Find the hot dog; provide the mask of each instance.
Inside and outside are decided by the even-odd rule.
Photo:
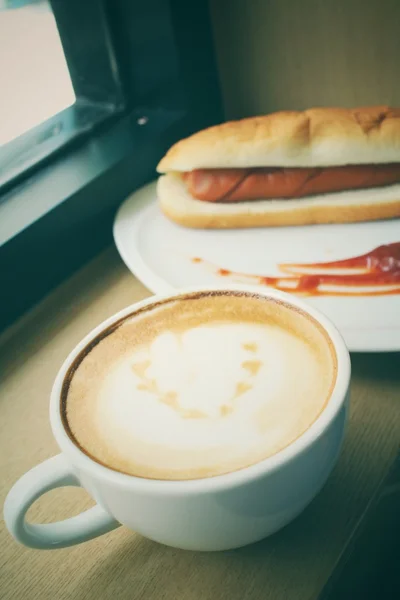
[[[263,199],[280,198],[298,198],[307,196],[355,189],[359,189],[389,185],[400,182],[400,164],[391,164],[387,165],[359,165],[325,168],[280,168],[240,169],[217,169],[211,170],[199,169],[181,174],[190,194],[197,199],[210,202],[237,202]]]
[[[227,123],[201,131],[173,146],[159,164],[157,170],[166,174],[158,181],[158,194],[162,210],[172,219],[186,226],[215,228],[359,221],[400,216],[400,110],[387,107],[368,107],[357,109],[313,109],[301,112],[282,112],[260,117]]]

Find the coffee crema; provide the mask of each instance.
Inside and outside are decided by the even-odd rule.
[[[282,302],[256,294],[214,291],[177,296],[142,308],[111,326],[96,337],[74,361],[64,381],[61,400],[64,425],[71,439],[91,458],[112,469],[142,478],[181,480],[210,477],[242,469],[272,456],[292,443],[312,425],[326,406],[335,384],[337,368],[336,356],[332,343],[323,328],[309,315]]]

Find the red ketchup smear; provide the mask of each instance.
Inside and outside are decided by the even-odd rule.
[[[318,263],[284,263],[279,265],[280,270],[287,274],[280,277],[275,277],[241,273],[217,267],[198,257],[192,259],[193,262],[208,264],[219,275],[223,277],[229,276],[240,280],[259,284],[300,295],[321,296],[368,296],[400,294],[400,241],[380,246],[365,254],[337,261]]]

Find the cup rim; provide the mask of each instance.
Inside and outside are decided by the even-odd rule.
[[[229,285],[192,286],[149,297],[126,307],[105,320],[89,332],[68,355],[58,372],[52,388],[50,402],[50,421],[53,434],[60,448],[70,459],[73,465],[93,475],[114,485],[143,491],[166,494],[195,493],[212,492],[242,485],[277,470],[303,453],[321,437],[334,419],[346,401],[351,375],[350,355],[342,336],[334,325],[322,312],[293,295],[268,288],[264,290],[254,286],[243,284],[227,284]],[[238,292],[255,294],[282,301],[301,310],[315,319],[327,334],[332,343],[336,354],[337,366],[336,380],[330,398],[321,413],[307,430],[282,450],[271,456],[252,465],[224,474],[203,478],[184,480],[173,480],[149,479],[120,472],[104,465],[89,456],[73,442],[65,429],[61,413],[61,392],[63,383],[69,368],[75,359],[97,335],[114,323],[141,308],[169,298],[178,298],[188,294],[214,291]]]

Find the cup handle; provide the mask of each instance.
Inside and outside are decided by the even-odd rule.
[[[108,512],[98,505],[74,517],[51,524],[30,524],[25,519],[26,513],[31,505],[42,495],[52,489],[67,486],[80,486],[79,482],[69,466],[64,456],[60,454],[49,459],[30,470],[19,479],[10,491],[6,499],[4,507],[4,518],[8,529],[17,541],[31,548],[44,549],[51,549],[62,548],[81,543],[109,532],[120,525]]]

